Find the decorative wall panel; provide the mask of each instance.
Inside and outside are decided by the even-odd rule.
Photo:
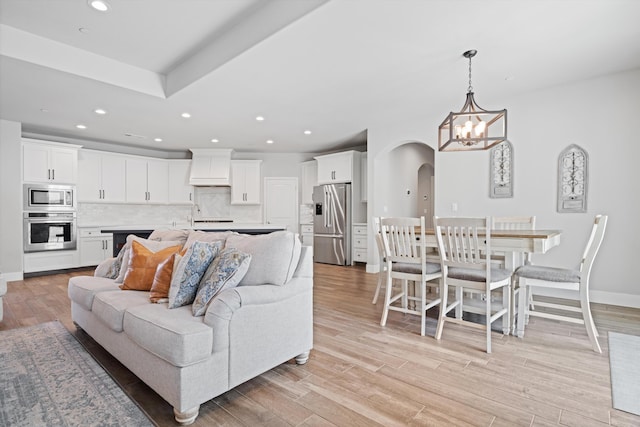
[[[508,140],[490,149],[490,198],[509,198],[513,197],[513,146]]]
[[[577,145],[573,144],[560,153],[558,160],[558,188],[557,211],[561,213],[566,212],[586,212],[587,208],[588,172],[588,155],[586,151]]]

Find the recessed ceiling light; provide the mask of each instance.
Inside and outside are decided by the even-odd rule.
[[[49,110],[45,108],[41,108],[40,111],[44,113],[48,113],[49,111]]]
[[[106,1],[102,0],[88,0],[88,4],[94,9],[101,12],[105,12],[109,10],[110,6],[109,5]]]
[[[263,121],[266,119],[262,116],[257,116],[256,119],[256,121]]]
[[[275,142],[272,140],[267,140],[266,143],[268,144],[272,144]]]
[[[76,124],[76,128],[81,129],[87,129],[87,127],[86,126],[82,124],[78,124],[77,126]]]
[[[88,29],[84,27],[81,27],[77,30],[83,34],[87,34],[89,33],[89,29]]]
[[[305,130],[303,133],[306,135],[310,135],[312,132],[309,130]]]
[[[185,112],[186,113],[182,113],[181,116],[184,118],[189,118],[192,116],[189,113]]]
[[[220,140],[213,138],[215,139],[211,139],[211,142],[214,143],[218,143],[219,141]]]
[[[99,109],[95,109],[94,112],[99,115],[103,115],[107,114],[106,110],[98,108]]]
[[[154,138],[154,141],[157,142],[161,142],[164,141],[160,138]]]

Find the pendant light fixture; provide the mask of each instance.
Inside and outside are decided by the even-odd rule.
[[[439,134],[438,143],[439,151],[461,151],[486,150],[491,148],[507,139],[507,110],[489,111],[482,108],[475,102],[471,76],[471,60],[477,53],[476,49],[464,52],[463,56],[469,59],[469,84],[465,103],[460,112],[450,112],[439,127]]]

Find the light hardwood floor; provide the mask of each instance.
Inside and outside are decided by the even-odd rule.
[[[607,331],[640,335],[640,310],[594,304],[593,311],[603,350],[602,356],[593,352],[583,327],[532,317],[524,339],[494,333],[492,354],[486,354],[484,332],[455,325],[446,325],[441,343],[433,339],[436,323],[434,316],[428,319],[427,337],[420,337],[419,317],[391,312],[386,328],[380,327],[381,303],[370,304],[378,276],[365,273],[363,267],[343,267],[315,264],[314,317],[314,347],[307,365],[284,364],[202,405],[195,426],[332,426],[422,425],[435,426],[640,426],[640,417],[612,409],[609,368]],[[159,426],[174,426],[172,408],[71,322],[66,282],[71,275],[92,274],[88,270],[33,278],[9,283],[5,302],[5,319],[0,324],[0,331],[59,319],[78,338]]]

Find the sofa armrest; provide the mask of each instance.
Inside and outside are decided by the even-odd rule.
[[[294,277],[286,284],[282,286],[274,285],[242,286],[226,290],[222,292],[212,300],[205,314],[204,322],[213,327],[217,319],[223,319],[229,321],[237,311],[244,307],[279,303],[286,300],[303,293],[312,290],[313,284],[313,278],[298,277]]]
[[[111,258],[106,259],[99,264],[96,268],[94,272],[94,276],[97,277],[106,277],[116,259],[115,257],[111,257]]]

